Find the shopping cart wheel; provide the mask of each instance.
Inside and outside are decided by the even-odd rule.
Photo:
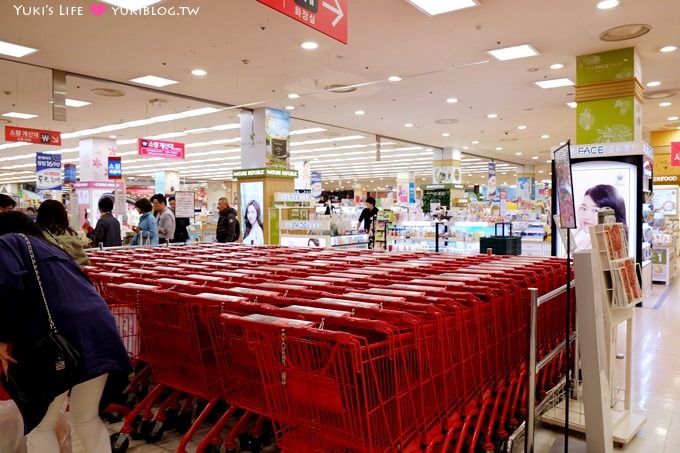
[[[190,412],[183,412],[178,415],[175,428],[178,433],[183,434],[187,432],[191,426],[193,422],[193,414]]]
[[[131,434],[132,439],[137,440],[145,439],[147,435],[153,428],[156,422],[152,420],[140,420],[134,427],[134,425],[137,420],[133,421],[134,430]]]
[[[111,445],[112,449],[112,453],[122,453],[126,452],[129,446],[130,442],[128,436],[121,433],[115,433],[110,436]]]
[[[220,453],[221,449],[221,444],[209,444],[203,451],[203,453]]]
[[[148,443],[154,443],[160,441],[162,438],[166,429],[166,428],[163,422],[154,422],[153,427],[148,431],[144,437],[144,440]]]

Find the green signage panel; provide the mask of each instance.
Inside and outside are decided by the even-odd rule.
[[[635,127],[636,113],[639,108],[638,101],[632,96],[579,102],[576,109],[577,125],[576,144],[594,143],[628,142],[635,140]]]
[[[586,55],[577,56],[576,84],[579,85],[596,83],[633,78],[637,73],[634,48],[630,48],[618,49]]]
[[[253,178],[269,176],[288,178],[298,178],[298,171],[294,169],[272,167],[270,168],[237,169],[232,171],[232,178]]]

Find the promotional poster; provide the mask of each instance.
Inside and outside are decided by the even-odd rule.
[[[263,228],[264,224],[264,216],[265,210],[263,200],[264,182],[240,182],[240,189],[241,198],[240,209],[240,216],[241,232],[243,239],[243,244],[250,245],[263,245],[265,241]]]

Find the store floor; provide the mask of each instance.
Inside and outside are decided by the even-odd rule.
[[[654,285],[652,296],[646,306],[635,310],[634,333],[634,358],[633,369],[632,407],[633,411],[644,415],[648,420],[638,434],[625,448],[615,450],[630,453],[680,453],[680,284],[676,283],[670,286]],[[167,433],[163,440],[157,444],[151,445],[135,440],[128,451],[132,453],[162,453],[175,451],[179,440],[175,433]],[[551,429],[542,426],[536,431],[535,446],[535,453],[548,453],[555,442],[561,435],[561,429]],[[74,439],[74,453],[81,453],[77,439]],[[579,435],[574,437],[573,446],[584,436]],[[196,446],[192,445],[189,451],[194,451]],[[624,351],[623,345],[617,350]],[[552,451],[564,451],[560,448]],[[521,447],[514,451],[522,451]]]

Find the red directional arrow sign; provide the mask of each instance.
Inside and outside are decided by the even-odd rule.
[[[347,45],[347,26],[348,22],[347,9],[347,0],[259,0],[257,1],[268,6],[280,12]]]

